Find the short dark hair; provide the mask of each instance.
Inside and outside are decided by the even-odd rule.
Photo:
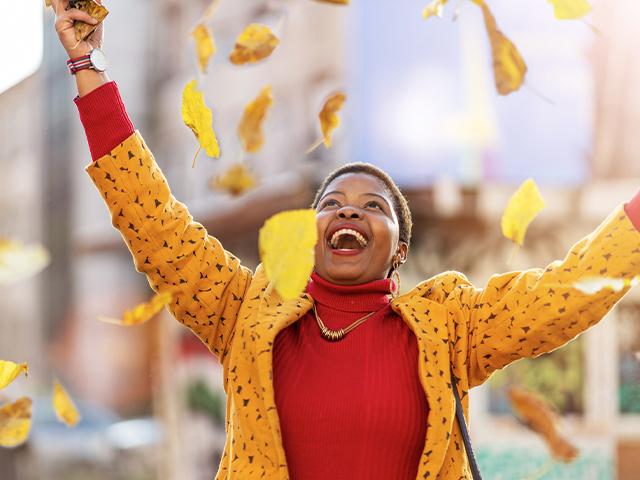
[[[395,182],[388,174],[378,167],[368,163],[360,162],[346,164],[332,171],[323,181],[317,191],[311,207],[316,208],[328,185],[337,178],[343,175],[351,173],[361,173],[370,175],[382,181],[388,190],[393,200],[393,208],[397,216],[399,224],[399,240],[409,245],[410,243],[412,227],[412,218],[407,199],[404,196]]]

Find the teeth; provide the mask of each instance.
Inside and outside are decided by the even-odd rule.
[[[330,243],[333,248],[336,248],[338,240],[342,235],[350,235],[354,236],[363,248],[367,246],[367,240],[358,232],[354,230],[350,229],[341,229],[336,231],[331,238]]]

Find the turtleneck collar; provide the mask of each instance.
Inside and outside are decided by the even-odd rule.
[[[377,310],[389,304],[389,296],[391,293],[391,280],[387,278],[373,281],[357,285],[336,285],[322,278],[314,271],[307,286],[307,291],[317,303],[333,310],[348,312],[368,312]]]

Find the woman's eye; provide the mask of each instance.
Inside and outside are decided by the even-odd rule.
[[[380,210],[382,210],[382,209],[381,205],[377,202],[373,201],[369,202],[364,206],[369,207],[376,208]]]
[[[337,201],[333,199],[330,199],[325,201],[321,204],[321,208],[325,208],[325,207],[338,205],[338,203]]]

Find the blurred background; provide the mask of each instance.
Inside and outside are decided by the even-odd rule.
[[[251,268],[257,265],[257,231],[267,217],[279,211],[308,206],[317,185],[330,170],[347,161],[371,161],[397,179],[410,201],[415,224],[410,260],[402,272],[403,290],[445,269],[461,270],[479,287],[492,273],[547,265],[600,223],[613,208],[634,196],[640,185],[640,43],[637,30],[640,8],[638,0],[593,0],[594,13],[578,21],[558,21],[546,0],[489,1],[501,29],[515,42],[530,68],[524,88],[505,98],[495,92],[489,47],[480,10],[469,1],[453,0],[443,19],[420,19],[426,0],[354,0],[348,8],[306,0],[224,0],[211,25],[219,48],[206,77],[198,74],[191,31],[209,1],[149,0],[110,0],[104,49],[110,60],[109,76],[117,82],[132,119],[154,153],[176,195],[208,229]],[[1,480],[178,480],[211,479],[216,471],[224,441],[224,399],[220,366],[199,341],[166,313],[142,326],[125,329],[97,321],[98,316],[116,316],[152,294],[110,221],[106,209],[83,169],[91,159],[74,103],[75,87],[53,27],[54,15],[40,0],[0,1],[0,237],[46,245],[53,262],[36,277],[0,287],[0,358],[30,363],[30,374],[1,392],[3,402],[25,394],[34,397],[34,423],[29,442],[15,449],[0,449]],[[483,473],[490,479],[636,479],[640,470],[640,344],[640,293],[636,288],[600,324],[553,354],[514,364],[471,393],[472,434]],[[261,180],[258,187],[237,198],[210,189],[208,181],[242,158],[236,128],[245,105],[270,83],[276,101],[266,124],[266,147],[243,160]],[[579,459],[568,465],[552,464],[543,441],[515,420],[504,392],[509,385],[521,385],[541,393],[562,415],[564,432],[582,450]],[[223,153],[218,161],[201,156],[195,169],[190,168],[196,142],[180,117],[182,87],[197,77],[213,113]],[[513,256],[512,244],[501,235],[499,221],[507,200],[520,183],[531,176],[537,182],[548,205],[530,227],[524,247]],[[254,66],[236,67],[227,60],[237,35],[250,22],[266,23],[280,36],[281,45],[268,60]],[[332,148],[304,154],[319,135],[316,116],[325,97],[338,88],[349,95]],[[63,381],[80,407],[84,420],[73,430],[55,422],[49,398],[54,377]]]

